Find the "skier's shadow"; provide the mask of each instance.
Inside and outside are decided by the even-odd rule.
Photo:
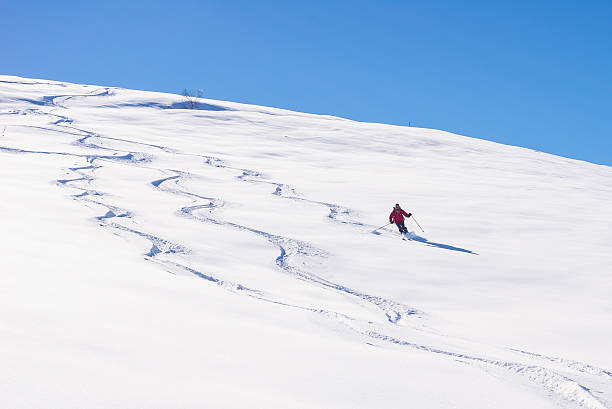
[[[471,254],[478,255],[478,253],[473,252],[473,251],[449,245],[430,241],[423,237],[413,234],[410,236],[411,240],[420,242],[425,244],[431,246],[444,249]]]

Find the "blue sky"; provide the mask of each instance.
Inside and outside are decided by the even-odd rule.
[[[599,1],[335,1],[117,1],[100,2],[62,1],[2,2],[0,73],[5,74],[178,93],[184,88],[203,89],[206,97],[340,116],[358,120],[435,128],[612,166],[612,1]]]

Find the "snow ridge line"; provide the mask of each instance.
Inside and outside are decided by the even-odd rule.
[[[66,85],[62,83],[46,82],[28,82],[12,81],[0,80],[0,83],[12,84],[27,85],[48,85],[66,87]]]

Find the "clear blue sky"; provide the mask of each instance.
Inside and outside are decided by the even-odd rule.
[[[179,93],[183,88],[204,89],[206,97],[279,107],[306,112],[330,114],[358,120],[435,128],[608,165],[612,165],[612,1],[600,1],[469,1],[188,1],[1,1],[0,73],[75,82]]]

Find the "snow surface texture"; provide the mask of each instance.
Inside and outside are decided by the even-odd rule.
[[[612,408],[611,302],[612,168],[432,130],[373,124],[236,103],[203,100],[198,110],[183,110],[180,97],[173,95],[0,76],[0,205],[3,229],[0,280],[0,408],[450,408]],[[412,239],[403,242],[394,225],[370,233],[384,223],[396,201],[416,216],[426,232],[407,219]]]

